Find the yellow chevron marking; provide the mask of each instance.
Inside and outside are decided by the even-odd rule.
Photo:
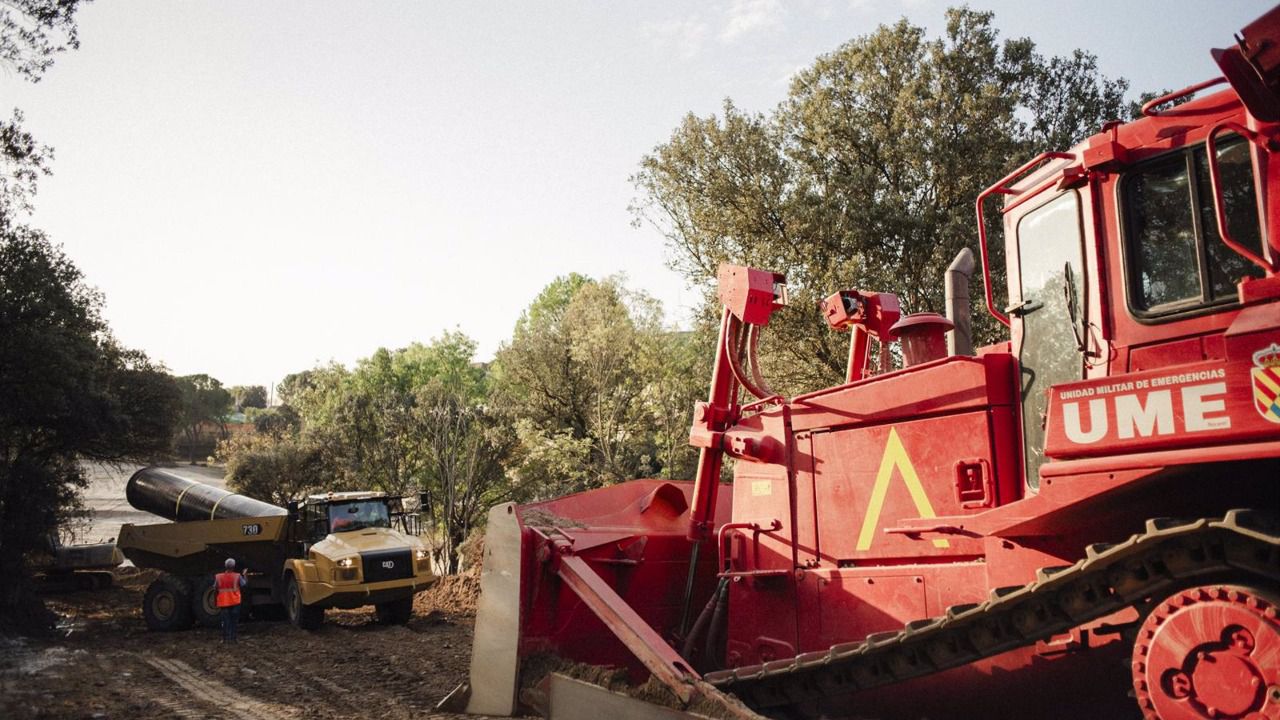
[[[921,518],[934,518],[936,515],[907,453],[895,429],[891,428],[883,457],[876,478],[869,503],[868,510],[861,528],[855,550],[860,551],[870,550],[892,476],[895,469],[899,471]],[[945,539],[933,539],[933,545],[938,548],[949,548],[949,542]]]

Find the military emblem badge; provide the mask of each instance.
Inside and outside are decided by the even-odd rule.
[[[1255,407],[1263,418],[1271,422],[1280,424],[1280,345],[1273,344],[1253,354],[1255,366],[1251,371],[1254,400]]]

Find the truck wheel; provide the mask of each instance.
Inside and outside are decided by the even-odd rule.
[[[381,624],[390,625],[394,624],[401,625],[405,624],[412,618],[413,604],[413,597],[406,598],[380,603],[375,606],[378,619]]]
[[[291,622],[297,627],[308,630],[315,630],[322,624],[324,616],[324,609],[303,604],[299,587],[295,577],[290,576],[286,589],[286,600],[285,605]]]
[[[188,584],[184,579],[170,575],[162,575],[150,584],[143,599],[143,614],[147,627],[154,631],[173,631],[187,629],[192,625],[193,619],[191,609],[191,592]]]
[[[216,605],[217,593],[216,583],[213,577],[192,578],[193,590],[191,600],[192,615],[196,624],[208,628],[217,628],[221,626],[220,608]]]

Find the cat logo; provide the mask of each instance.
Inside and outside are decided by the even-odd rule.
[[[1251,371],[1253,395],[1255,407],[1262,417],[1270,422],[1280,424],[1280,345],[1273,344],[1252,355],[1255,365]]]

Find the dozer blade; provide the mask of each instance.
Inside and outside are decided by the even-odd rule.
[[[520,630],[521,528],[515,514],[516,503],[506,503],[492,508],[489,512],[485,538],[480,597],[478,603],[470,675],[470,696],[466,709],[471,714],[506,716],[514,714],[517,701],[519,660],[518,651]]]
[[[707,700],[739,717],[756,717],[750,711],[702,681],[690,659],[682,658],[671,645],[688,613],[685,597],[693,546],[687,537],[692,484],[655,480],[639,480],[539,503],[495,506],[489,514],[472,660],[468,712],[507,716],[519,710],[521,688],[539,682],[550,670],[618,668],[633,685],[653,677],[670,689],[680,706]],[[693,568],[690,600],[695,612],[710,597],[716,581],[716,552],[702,552]],[[722,523],[730,515],[727,496],[715,513]]]

